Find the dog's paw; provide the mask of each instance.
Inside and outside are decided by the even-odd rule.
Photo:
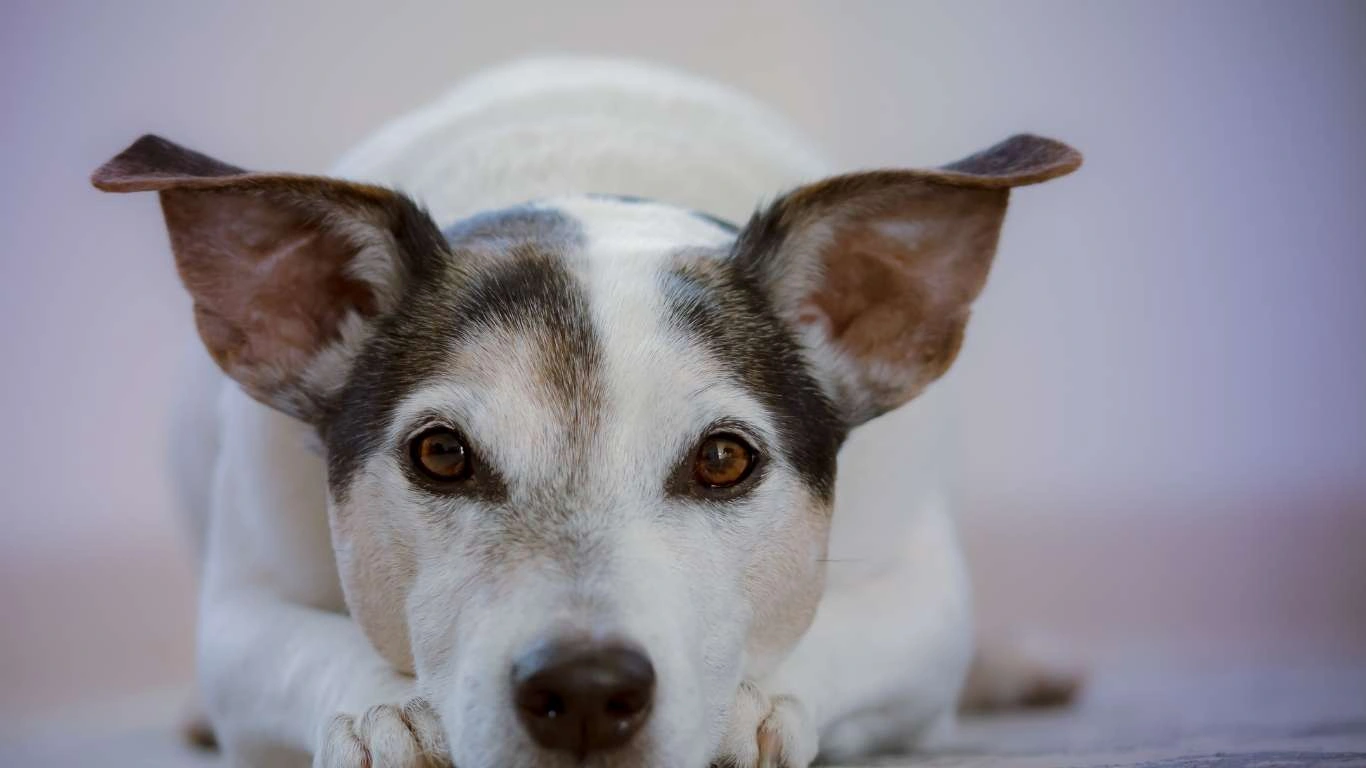
[[[718,753],[712,762],[713,768],[807,768],[815,758],[818,748],[818,734],[801,702],[791,696],[779,695],[770,697],[754,684],[746,682],[741,684],[731,712],[727,730]]]
[[[434,711],[424,699],[415,698],[402,705],[381,705],[372,707],[359,716],[338,715],[329,723],[321,745],[314,757],[313,768],[451,768],[449,751],[441,724]]]

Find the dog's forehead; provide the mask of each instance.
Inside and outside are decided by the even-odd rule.
[[[708,213],[679,207],[644,198],[616,195],[597,194],[544,200],[520,206],[482,213],[453,224],[443,232],[456,249],[478,248],[492,244],[506,246],[515,244],[555,253],[573,260],[579,257],[600,259],[604,255],[629,251],[637,262],[646,262],[662,260],[672,251],[687,247],[718,247],[732,242],[739,231],[735,225]]]
[[[705,212],[683,208],[645,198],[598,194],[545,201],[544,205],[577,223],[584,234],[584,248],[600,257],[612,252],[631,251],[648,262],[653,256],[657,267],[675,250],[692,247],[719,247],[732,243],[739,229],[732,223]]]
[[[743,417],[758,431],[771,431],[763,406],[677,320],[669,300],[672,274],[680,263],[722,258],[735,233],[716,221],[687,210],[635,198],[594,196],[555,200],[475,217],[447,232],[458,259],[466,258],[461,296],[475,296],[483,307],[469,307],[462,313],[467,331],[453,340],[447,364],[395,412],[391,425],[399,434],[423,414],[447,412],[516,485],[540,487],[573,474],[583,482],[586,457],[675,453],[708,422]],[[610,474],[616,461],[591,462],[600,474]],[[489,305],[505,305],[502,312],[487,314]]]
[[[422,419],[437,413],[457,424],[508,473],[526,481],[542,481],[588,453],[676,452],[711,421],[741,418],[776,444],[792,442],[795,411],[823,405],[811,382],[779,330],[754,293],[740,287],[726,260],[735,232],[729,225],[684,209],[633,199],[590,197],[545,202],[476,216],[446,230],[452,256],[437,276],[407,287],[402,309],[381,328],[360,361],[326,433],[333,487],[344,487],[365,459],[402,439]],[[803,462],[810,450],[797,446],[794,464],[816,485],[824,486],[833,472],[833,455]]]

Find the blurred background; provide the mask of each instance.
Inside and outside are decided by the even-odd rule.
[[[0,10],[0,520],[0,733],[180,691],[192,672],[193,573],[163,473],[171,380],[190,321],[153,196],[102,196],[87,185],[90,170],[148,130],[250,167],[319,173],[384,120],[429,101],[463,74],[526,53],[588,53],[638,56],[723,80],[759,96],[789,116],[848,168],[945,163],[1021,130],[1059,137],[1084,150],[1088,163],[1078,175],[1015,195],[995,271],[952,379],[959,391],[963,525],[987,623],[1030,627],[1065,639],[1089,658],[1312,661],[1366,657],[1366,4],[1354,2],[906,2],[472,3],[5,2]],[[896,464],[895,421],[871,433]]]

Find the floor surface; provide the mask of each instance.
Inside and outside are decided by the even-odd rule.
[[[1066,710],[965,719],[952,742],[929,754],[868,761],[867,766],[923,766],[927,768],[1098,768],[1102,766],[1141,766],[1145,768],[1274,768],[1310,765],[1366,767],[1366,665],[1267,666],[1215,671],[1174,666],[1133,666],[1098,670],[1078,705]],[[188,768],[219,765],[214,756],[194,752],[180,744],[171,725],[177,703],[169,694],[111,708],[102,718],[98,712],[64,723],[49,723],[0,742],[0,766],[7,768],[88,767]]]

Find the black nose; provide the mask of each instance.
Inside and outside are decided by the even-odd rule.
[[[513,680],[515,703],[521,721],[534,740],[546,748],[574,753],[581,758],[591,752],[612,749],[626,743],[649,718],[655,685],[655,674],[650,660],[642,653],[626,645],[577,641],[556,643],[539,648],[523,657],[514,665]]]

